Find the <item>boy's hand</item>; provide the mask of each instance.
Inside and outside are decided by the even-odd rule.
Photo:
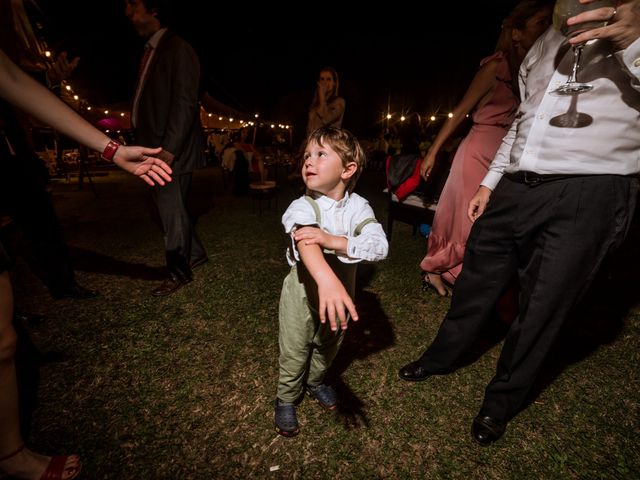
[[[307,245],[303,239],[296,243],[302,262],[317,284],[318,292],[318,301],[319,319],[321,323],[325,323],[329,320],[331,330],[337,331],[339,321],[341,330],[347,329],[347,311],[354,321],[358,321],[358,315],[352,300],[342,283],[325,260],[323,253],[319,244]],[[315,230],[333,238],[318,228],[306,227],[299,230]],[[346,239],[342,237],[335,238],[343,238],[346,245]]]
[[[298,228],[294,233],[293,237],[296,243],[301,241],[306,245],[318,245],[322,248],[333,250],[339,253],[345,253],[346,251],[347,241],[345,237],[337,236],[329,234],[320,228],[307,226],[307,227]]]
[[[348,311],[354,321],[358,321],[358,315],[354,303],[341,282],[335,277],[332,279],[327,277],[326,281],[318,282],[319,312],[320,322],[325,323],[329,319],[331,330],[336,331],[338,327],[336,320],[336,316],[340,323],[340,327],[343,331],[347,329],[347,318],[346,311]]]

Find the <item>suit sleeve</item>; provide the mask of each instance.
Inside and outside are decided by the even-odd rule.
[[[198,100],[200,77],[200,63],[194,50],[185,42],[181,42],[174,51],[171,66],[171,81],[170,100],[167,124],[162,146],[166,150],[179,157],[185,143],[188,139],[194,126],[194,122],[198,122],[199,108]]]

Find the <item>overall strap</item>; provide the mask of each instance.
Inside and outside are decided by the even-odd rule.
[[[357,225],[354,231],[354,236],[359,236],[362,231],[363,228],[367,225],[371,223],[378,223],[376,219],[372,217],[369,217],[361,222]]]
[[[316,201],[309,195],[305,195],[305,199],[312,207],[314,211],[316,217],[316,221],[319,226],[321,225],[321,214],[320,209]],[[369,217],[361,222],[357,225],[354,231],[354,236],[357,236],[361,234],[363,228],[367,225],[371,223],[378,223],[374,217]]]
[[[321,214],[319,206],[315,200],[310,196],[309,195],[305,195],[305,197],[304,197],[307,201],[312,207],[315,213],[316,217],[316,222],[320,228],[321,226]],[[335,250],[323,249],[323,253],[333,255],[335,255]]]

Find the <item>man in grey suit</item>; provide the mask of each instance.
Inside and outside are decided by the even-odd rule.
[[[140,66],[132,110],[132,122],[137,143],[163,147],[163,151],[157,156],[171,165],[174,181],[165,187],[152,189],[163,227],[168,277],[151,292],[156,296],[170,295],[193,279],[192,269],[208,261],[206,251],[197,236],[186,207],[186,199],[194,169],[205,165],[206,161],[203,135],[199,117],[199,97],[200,65],[197,55],[187,42],[165,27],[168,11],[168,0],[126,0],[126,15],[140,36],[147,39],[144,55]]]

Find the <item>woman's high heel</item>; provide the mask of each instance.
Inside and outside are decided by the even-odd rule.
[[[444,293],[440,290],[438,288],[435,284],[430,281],[430,272],[422,271],[422,287],[423,291],[428,291],[432,289],[439,295],[445,297],[449,297],[451,294],[451,288],[441,279],[443,289]]]

